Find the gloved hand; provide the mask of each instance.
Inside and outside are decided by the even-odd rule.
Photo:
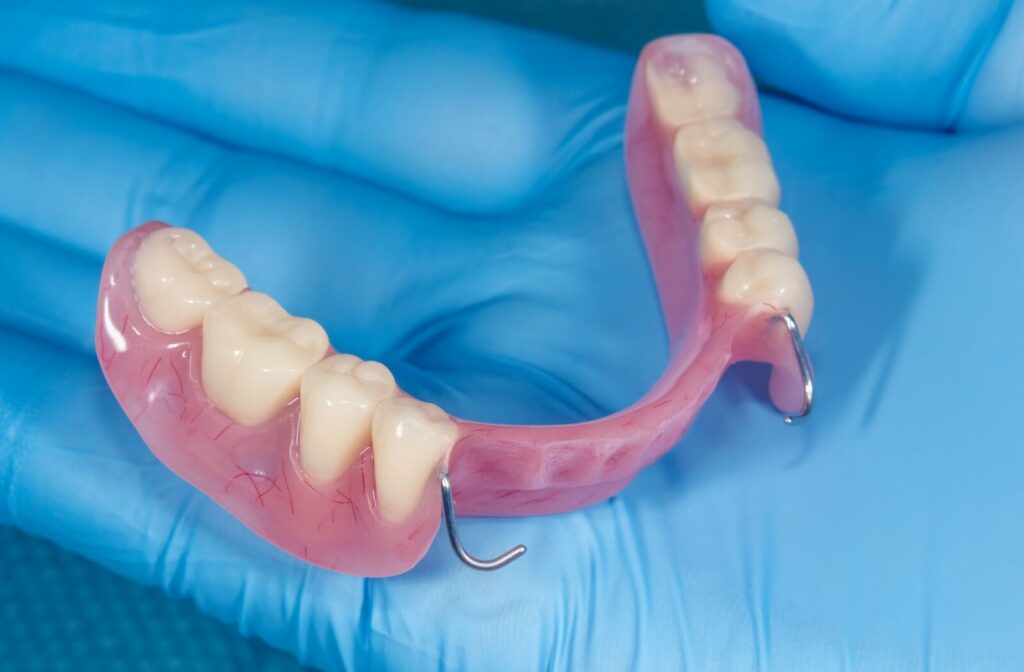
[[[498,574],[474,573],[456,562],[442,536],[412,573],[388,580],[365,580],[318,570],[268,545],[155,461],[107,391],[91,347],[96,288],[103,254],[120,233],[152,217],[194,228],[293,313],[317,318],[340,348],[390,364],[403,387],[464,417],[515,422],[578,421],[624,407],[643,393],[667,361],[661,318],[625,187],[620,140],[632,58],[508,27],[372,4],[275,5],[217,0],[158,8],[129,3],[102,8],[11,4],[0,9],[0,268],[0,346],[0,520],[48,538],[138,581],[157,585],[311,663],[328,668],[809,670],[1012,669],[1024,658],[1021,404],[1024,400],[1020,260],[1024,128],[954,135],[864,125],[770,96],[763,101],[767,137],[818,302],[808,345],[818,370],[818,405],[806,426],[786,428],[765,400],[766,374],[759,366],[729,372],[683,442],[613,500],[575,513],[541,518],[460,520],[466,546],[483,556],[523,541],[531,552]],[[1003,2],[999,16],[954,2],[871,12],[720,0],[708,6],[712,21],[747,52],[753,70],[771,84],[841,114],[927,126],[973,125],[1019,117],[1023,99],[1015,58],[1024,11]]]

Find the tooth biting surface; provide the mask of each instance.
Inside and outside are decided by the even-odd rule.
[[[734,119],[722,118],[683,126],[676,134],[673,147],[675,167],[682,190],[692,213],[699,217],[710,204],[742,200],[758,200],[777,207],[781,191],[765,143],[761,138]]]
[[[740,93],[729,79],[727,68],[715,54],[700,50],[682,51],[667,49],[648,61],[645,70],[646,85],[655,114],[664,125],[672,127],[720,116],[734,116],[738,110],[741,100]]]
[[[741,254],[723,275],[718,291],[719,299],[728,304],[759,307],[766,311],[780,312],[788,309],[796,320],[802,333],[806,333],[812,315],[814,301],[809,280],[801,264],[793,256],[773,250],[757,250]]]
[[[202,364],[202,381],[206,394],[213,403],[237,422],[250,426],[260,424],[271,418],[297,395],[302,374],[324,356],[328,346],[328,338],[322,327],[313,320],[291,316],[275,301],[263,293],[247,292],[218,302],[209,308],[203,323]]]
[[[424,488],[436,476],[438,465],[450,452],[457,437],[457,428],[454,422],[436,405],[409,398],[393,398],[381,402],[373,416],[372,435],[377,498],[381,515],[392,522],[400,522],[411,514],[421,499]]]
[[[796,234],[791,221],[787,215],[776,208],[759,202],[711,205],[706,212],[701,226],[699,247],[702,266],[708,271],[717,271],[729,265],[743,252],[758,249],[773,249],[797,258],[799,249]]]
[[[352,355],[337,354],[323,360],[302,374],[300,393],[301,412],[300,429],[300,460],[303,470],[310,479],[319,483],[331,483],[346,471],[370,442],[373,415],[378,403],[394,394],[396,386],[393,376],[385,365],[372,361],[364,361]]]
[[[240,293],[246,286],[246,280],[239,269],[216,254],[205,240],[194,231],[173,227],[165,227],[156,230],[145,237],[137,250],[133,266],[133,284],[142,311],[147,320],[159,330],[171,333],[186,331],[200,325],[212,302]]]

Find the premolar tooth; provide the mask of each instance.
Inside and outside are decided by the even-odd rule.
[[[410,515],[421,499],[424,488],[436,473],[438,465],[450,452],[457,437],[456,424],[436,405],[409,398],[393,398],[381,402],[374,414],[372,432],[377,497],[381,516],[393,522],[400,522]]]
[[[700,260],[706,271],[715,272],[727,266],[743,252],[758,249],[773,249],[797,258],[799,249],[796,234],[791,221],[787,215],[776,208],[760,202],[711,205],[705,214],[700,231]]]
[[[200,235],[188,229],[173,227],[165,227],[153,231],[142,241],[136,253],[133,266],[133,283],[142,312],[146,319],[159,330],[171,333],[186,331],[200,325],[212,302],[240,293],[246,286],[246,280],[239,269],[216,254]]]
[[[328,338],[322,327],[313,320],[291,316],[272,298],[262,293],[247,292],[217,302],[210,307],[203,322],[202,381],[206,394],[215,405],[239,423],[251,426],[266,422],[298,394],[301,375],[324,356],[328,346]]]
[[[647,88],[655,114],[663,124],[672,127],[720,116],[734,116],[740,107],[741,94],[729,79],[727,67],[715,54],[701,50],[682,51],[667,49],[648,60],[645,70]]]
[[[676,171],[691,212],[699,218],[711,204],[741,200],[759,200],[775,207],[779,204],[780,190],[765,143],[761,138],[734,119],[722,118],[684,126],[676,133],[674,144],[674,155]]]
[[[396,387],[392,374],[383,364],[373,361],[364,361],[352,355],[338,354],[325,359],[305,372],[301,380],[300,461],[305,474],[318,483],[331,483],[347,470],[366,446],[370,445],[373,414],[380,401],[393,395]]]
[[[756,250],[741,254],[725,272],[718,289],[718,296],[724,303],[746,305],[772,312],[789,311],[797,321],[802,333],[806,333],[812,316],[814,301],[809,279],[800,263],[793,256],[773,250]]]

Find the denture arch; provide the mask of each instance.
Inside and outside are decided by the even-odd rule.
[[[271,298],[246,288],[243,272],[216,255],[196,233],[152,221],[122,236],[108,255],[101,280],[96,331],[97,354],[110,387],[149,448],[174,472],[213,498],[256,533],[302,559],[338,571],[365,576],[387,576],[407,571],[423,556],[438,530],[443,502],[438,482],[450,483],[461,514],[511,516],[553,513],[584,507],[614,495],[681,438],[729,364],[747,359],[772,364],[771,398],[784,413],[806,413],[810,402],[809,366],[799,343],[814,310],[810,284],[800,262],[793,223],[778,208],[778,183],[760,132],[760,113],[754,88],[740,53],[718,37],[698,35],[663,38],[648,45],[641,54],[632,86],[626,133],[627,172],[636,215],[647,248],[670,337],[671,355],[667,370],[643,398],[625,410],[595,421],[568,425],[526,426],[489,424],[457,419],[400,391],[385,366],[332,350],[316,322],[290,315]],[[445,490],[446,515],[453,503]]]

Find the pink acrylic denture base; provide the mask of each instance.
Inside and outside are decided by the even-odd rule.
[[[126,234],[116,244],[106,260],[100,291],[96,349],[105,375],[120,404],[154,454],[180,476],[207,494],[256,532],[299,558],[340,571],[367,576],[384,576],[404,572],[422,557],[437,531],[440,514],[440,498],[427,496],[410,518],[398,526],[383,520],[376,515],[372,453],[365,450],[358,462],[330,487],[314,486],[303,477],[298,459],[299,401],[295,400],[270,421],[254,428],[237,424],[208,401],[201,384],[201,329],[173,335],[155,330],[142,316],[131,282],[132,264],[138,245],[152,231],[165,225],[153,221]]]
[[[737,118],[760,135],[760,113],[756,93],[742,56],[731,44],[712,35],[663,37],[644,47],[633,77],[626,131],[627,172],[632,199],[658,290],[670,337],[671,357],[667,370],[644,397],[624,411],[592,422],[558,426],[506,426],[460,421],[460,439],[452,458],[451,471],[461,513],[490,515],[520,515],[558,512],[587,506],[616,494],[639,472],[678,442],[730,363],[746,360],[768,362],[774,365],[770,390],[776,405],[789,412],[800,411],[803,401],[799,366],[784,330],[772,328],[773,307],[754,310],[725,306],[714,299],[714,288],[720,277],[703,275],[698,254],[699,227],[680,192],[674,170],[672,147],[675,129],[663,127],[651,112],[644,71],[650,59],[671,57],[675,53],[713,52],[726,66],[731,81],[743,95]]]
[[[801,399],[798,366],[780,329],[770,328],[768,312],[724,307],[713,299],[715,278],[702,275],[697,254],[697,226],[677,190],[671,160],[671,130],[660,127],[649,112],[643,72],[647,60],[666,51],[712,50],[727,64],[731,80],[744,94],[740,118],[752,130],[761,131],[757,99],[741,56],[728,43],[708,35],[659,39],[643,50],[634,79],[627,126],[627,158],[630,189],[660,295],[672,344],[671,364],[653,388],[638,403],[612,416],[581,424],[549,426],[505,426],[458,420],[460,436],[450,459],[450,474],[460,515],[531,515],[573,510],[605,499],[620,491],[637,473],[677,443],[725,370],[734,361],[755,360],[773,363],[772,396],[781,408],[797,410]],[[201,329],[171,336],[155,329],[142,316],[132,286],[132,261],[142,239],[162,223],[150,222],[120,237],[105,262],[99,296],[96,343],[100,364],[117,399],[153,453],[173,471],[215,500],[258,534],[301,559],[342,572],[366,576],[388,576],[408,570],[422,557],[436,534],[440,519],[439,489],[429,486],[414,514],[400,525],[381,520],[375,502],[372,450],[366,450],[356,464],[330,487],[314,486],[303,477],[298,458],[298,399],[258,428],[238,425],[208,402],[200,381]]]

